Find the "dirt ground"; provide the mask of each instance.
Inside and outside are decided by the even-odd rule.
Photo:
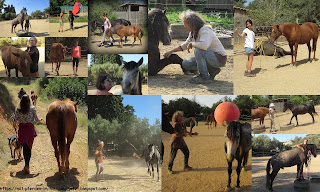
[[[120,38],[116,35],[113,35],[115,41],[113,46],[108,46],[106,45],[99,47],[98,46],[102,38],[102,34],[100,35],[99,36],[97,33],[93,33],[89,36],[88,41],[89,45],[88,45],[90,54],[91,53],[98,54],[130,54],[134,53],[138,54],[147,53],[148,51],[148,37],[143,35],[142,40],[142,44],[141,46],[138,37],[133,47],[131,46],[133,41],[134,41],[134,36],[132,36],[128,37],[128,41],[125,43],[123,38],[123,46],[124,47],[120,48],[119,43]],[[109,43],[109,41],[106,37],[105,42],[105,43]]]
[[[228,179],[227,162],[224,147],[225,140],[224,136],[226,128],[218,125],[216,129],[208,129],[204,122],[199,122],[199,125],[193,128],[193,132],[198,132],[199,136],[187,137],[185,139],[186,143],[190,151],[189,164],[194,169],[188,172],[183,171],[184,161],[183,153],[179,150],[173,165],[173,173],[171,176],[168,172],[168,164],[170,156],[170,147],[169,143],[171,136],[170,134],[163,132],[162,135],[162,142],[163,140],[165,150],[164,155],[164,160],[162,168],[162,192],[177,191],[224,191],[227,185]],[[240,177],[240,181],[241,191],[251,191],[251,150],[250,152],[248,166],[249,170],[245,171],[242,169]],[[236,159],[233,163],[233,167],[231,187],[234,189],[236,185],[236,180],[237,176],[236,171],[237,162]]]
[[[44,36],[49,36],[49,21],[48,23],[46,19],[39,19],[35,20],[30,20],[31,28],[31,32],[29,32],[29,36],[41,37]],[[0,32],[0,37],[17,37],[16,33],[11,33],[11,24],[12,20],[8,21],[4,21],[0,22],[1,29]],[[21,30],[21,26],[19,23],[15,29],[17,33],[17,31]]]
[[[82,23],[74,23],[74,28],[73,32],[70,28],[70,27],[69,23],[64,23],[63,30],[64,28],[63,32],[58,32],[58,31],[60,24],[58,23],[51,23],[49,24],[50,28],[50,37],[88,37],[88,23],[84,22],[80,22]]]
[[[69,159],[70,163],[70,172],[64,180],[59,176],[57,162],[54,153],[54,149],[51,143],[50,136],[45,124],[45,119],[47,111],[47,107],[52,101],[42,100],[39,97],[36,109],[39,117],[44,119],[43,123],[36,125],[36,130],[38,135],[35,139],[33,144],[31,160],[30,161],[30,174],[27,175],[22,171],[24,167],[24,160],[22,161],[14,160],[10,158],[8,161],[7,168],[0,173],[0,187],[10,187],[13,189],[7,191],[46,191],[55,189],[54,191],[60,190],[58,191],[76,188],[87,188],[87,162],[88,160],[87,155],[82,155],[88,153],[87,141],[88,135],[87,130],[87,126],[81,127],[79,121],[75,137],[71,145],[70,151],[71,151]],[[14,103],[19,103],[17,95],[21,87],[19,86],[14,86],[9,89],[13,99]],[[27,93],[30,93],[31,88],[27,86],[23,86]],[[28,187],[33,188],[39,188],[36,190],[32,189],[28,190]],[[5,146],[6,150],[10,150],[8,146]],[[2,127],[0,126],[1,130],[7,127]],[[79,116],[79,109],[78,111],[78,118]],[[78,191],[84,191],[83,189]]]
[[[40,78],[41,77],[45,77],[45,68],[44,64],[45,60],[45,47],[38,47],[40,57],[39,58],[38,69]],[[0,77],[7,77],[4,64],[3,63],[2,57],[0,55]],[[13,77],[16,77],[15,70],[13,69],[12,68],[10,73],[12,78]],[[18,73],[19,78],[20,77],[22,77],[22,75],[20,71]],[[28,48],[21,48],[23,51],[27,49]]]
[[[155,76],[149,76],[148,79],[149,90],[149,94],[154,95],[188,95],[192,94],[199,95],[210,95],[214,94],[223,95],[233,95],[233,50],[226,50],[228,57],[228,59],[225,67],[221,68],[221,72],[216,76],[215,81],[209,84],[205,85],[200,84],[198,85],[189,83],[189,79],[194,75],[184,75],[180,65],[178,64],[172,64],[166,67]],[[181,45],[185,41],[177,40],[172,40],[170,46],[163,46],[161,43],[159,47],[160,49],[161,59],[163,58],[163,54],[168,51]],[[176,52],[182,59],[193,57],[193,52],[189,54],[186,50],[182,52]]]
[[[60,66],[59,73],[59,77],[74,77],[73,73],[72,62],[73,61],[63,61]],[[78,66],[78,76],[76,77],[88,77],[88,68],[87,59],[81,59]],[[57,77],[57,73],[56,72],[55,73],[56,63],[53,64],[53,73],[52,70],[52,63],[45,63],[45,75],[49,77]]]
[[[103,188],[107,188],[106,192],[107,191],[115,192],[118,191],[147,192],[154,191],[152,192],[161,191],[161,165],[159,168],[159,174],[160,182],[157,181],[157,177],[156,166],[155,169],[155,179],[147,173],[147,167],[146,163],[144,159],[137,159],[125,157],[108,157],[103,162],[104,166],[104,170],[99,177],[99,181],[96,181],[95,175],[96,173],[96,166],[93,158],[89,158],[88,163],[88,188],[96,188],[94,187]]]
[[[265,188],[266,184],[266,169],[267,163],[269,159],[271,156],[267,157],[253,157],[252,160],[252,191],[257,192],[268,192],[270,191]],[[297,169],[296,165],[292,167],[285,167],[284,169],[280,169],[280,170],[275,179],[273,183],[273,189],[275,192],[294,191],[295,191],[294,186],[294,181],[296,177]],[[320,159],[319,157],[315,158],[312,156],[311,164],[310,169],[310,175],[320,175],[319,166],[320,168]],[[318,183],[310,183],[310,187],[309,190],[303,190],[306,191],[320,191],[320,184]],[[306,179],[305,170],[305,166],[304,168],[304,175]]]
[[[291,54],[277,59],[272,56],[254,56],[252,69],[256,76],[256,77],[244,77],[245,65],[247,60],[247,56],[244,51],[244,44],[238,44],[234,46],[234,49],[237,54],[234,55],[234,94],[236,95],[240,94],[259,95],[284,95],[289,93],[293,95],[318,94],[320,90],[319,84],[320,82],[320,77],[318,73],[320,70],[320,57],[319,53],[320,41],[317,41],[316,61],[308,62],[308,50],[307,45],[299,45],[297,56],[297,67],[292,66],[291,61]],[[290,51],[288,43],[284,38],[280,42],[278,39],[277,45],[283,48],[287,51]]]
[[[289,130],[280,131],[280,126],[285,125],[289,123],[292,116],[292,113],[289,108],[286,112],[279,112],[275,113],[275,127],[277,131],[276,133],[279,134],[320,134],[320,128],[319,130],[320,124],[320,117],[316,115],[314,115],[315,122],[313,125],[312,121],[312,117],[308,114],[309,113],[296,116],[298,117],[299,126],[296,126],[296,123],[295,116],[292,120],[292,122],[295,126],[295,127]],[[267,129],[263,132],[260,134],[268,134],[270,130],[271,123],[269,119],[269,118],[268,114],[265,118],[265,119],[264,123]],[[255,126],[259,125],[259,121],[253,121],[252,124],[252,128],[256,127]],[[315,110],[320,113],[320,105],[316,105],[318,106],[315,106]]]
[[[96,87],[90,86],[88,86],[88,95],[96,95],[96,91],[97,91]],[[142,94],[144,95],[148,95],[148,85],[142,85]]]

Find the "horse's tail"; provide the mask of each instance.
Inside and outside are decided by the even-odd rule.
[[[270,171],[271,157],[268,161],[266,169],[266,188],[270,188],[269,187],[271,183],[270,182]]]
[[[58,133],[59,137],[58,142],[59,150],[61,158],[60,162],[61,162],[63,168],[65,164],[66,154],[66,148],[65,131],[65,122],[64,111],[66,107],[65,104],[62,104],[58,106]]]

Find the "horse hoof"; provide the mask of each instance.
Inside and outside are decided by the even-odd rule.
[[[226,187],[225,190],[225,192],[229,192],[233,189],[230,187]]]
[[[235,190],[236,192],[240,192],[240,190],[241,192],[240,187],[236,187]]]

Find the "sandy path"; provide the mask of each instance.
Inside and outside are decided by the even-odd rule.
[[[110,191],[114,192],[118,191],[147,192],[151,192],[161,191],[161,167],[159,167],[159,174],[160,182],[157,181],[157,173],[155,167],[155,179],[147,173],[147,166],[145,160],[141,159],[142,160],[132,158],[124,157],[108,157],[104,161],[104,170],[100,177],[98,183],[95,178],[96,170],[96,166],[93,158],[89,158],[88,163],[88,188],[95,187],[102,188],[106,188]]]
[[[58,23],[51,23],[49,24],[50,30],[50,37],[88,37],[88,23],[84,22],[80,22],[82,23],[74,23],[74,28],[73,32],[70,28],[70,27],[69,23],[64,23],[63,29],[65,30],[62,32],[58,32],[58,31],[60,24]]]
[[[184,138],[190,151],[189,164],[194,169],[187,172],[183,171],[183,167],[184,157],[181,151],[178,152],[173,166],[173,170],[174,174],[170,175],[167,170],[170,156],[170,147],[169,142],[172,135],[162,132],[162,138],[165,148],[163,167],[163,174],[162,191],[166,192],[173,191],[223,191],[227,185],[228,177],[226,156],[224,150],[224,135],[226,128],[218,125],[217,129],[208,129],[204,122],[199,122],[199,126],[193,127],[193,132],[199,132],[198,136],[188,137]],[[240,180],[241,191],[251,191],[251,150],[250,153],[248,163],[249,171],[241,171]],[[231,187],[235,188],[237,175],[236,172],[237,161],[233,161],[233,168]]]
[[[142,45],[140,45],[140,42],[138,38],[133,47],[131,46],[133,41],[134,41],[134,37],[132,36],[128,37],[128,40],[125,44],[123,38],[123,46],[121,49],[119,46],[119,37],[116,35],[113,36],[115,40],[114,45],[115,46],[109,46],[105,45],[101,47],[96,46],[100,43],[100,42],[102,38],[102,35],[97,35],[91,34],[93,35],[89,36],[88,41],[89,45],[88,45],[90,54],[91,53],[98,54],[114,54],[135,53],[140,54],[147,53],[148,51],[148,37],[143,35],[142,40]],[[106,39],[105,43],[109,43],[108,39]]]
[[[39,59],[38,68],[40,78],[45,76],[45,65],[44,67],[45,59],[45,47],[38,47],[39,53]],[[0,77],[7,77],[4,64],[3,65],[3,61],[0,55]],[[12,68],[10,73],[12,78],[13,77],[16,77],[15,70],[13,69]],[[20,71],[18,73],[19,78],[20,77],[22,77],[22,75]],[[23,51],[27,49],[28,48],[21,48]]]
[[[72,62],[72,61],[67,61],[61,62],[61,63],[59,71],[59,77],[74,77],[73,73]],[[81,59],[78,66],[78,76],[76,77],[88,77],[88,68],[87,59]],[[53,65],[53,73],[52,70],[52,63],[45,63],[45,72],[46,76],[51,77],[57,77],[57,73],[55,72],[56,64],[55,62]]]
[[[295,127],[289,130],[281,131],[280,130],[280,126],[285,125],[289,123],[292,116],[292,112],[289,109],[285,112],[281,112],[275,113],[275,127],[277,131],[276,133],[281,134],[320,134],[320,128],[319,130],[320,124],[320,117],[315,115],[314,114],[315,121],[314,125],[312,122],[312,118],[308,113],[306,114],[296,116],[298,117],[299,126],[296,126],[296,121],[293,117],[292,122],[295,126]],[[269,133],[271,124],[270,123],[269,116],[267,115],[264,122],[266,127],[266,131],[261,133],[262,134],[267,134]],[[259,125],[259,121],[253,121],[252,123],[252,127]],[[320,105],[316,105],[318,106],[315,106],[315,109],[318,113],[320,110]]]
[[[233,50],[226,50],[228,55],[228,59],[225,67],[221,68],[221,72],[216,76],[215,81],[209,84],[205,85],[198,84],[193,84],[189,83],[189,79],[194,75],[184,75],[180,65],[176,64],[172,64],[166,67],[155,76],[149,76],[148,79],[149,90],[149,94],[156,95],[188,95],[192,94],[197,95],[210,95],[214,94],[227,95],[233,95]],[[160,49],[161,59],[164,53],[177,47],[184,42],[183,41],[177,40],[172,40],[171,45],[167,46],[160,45]],[[188,54],[187,50],[182,52],[176,52],[182,59],[186,59],[193,56],[193,53]]]
[[[49,36],[49,24],[46,19],[39,19],[35,20],[30,20],[31,28],[31,32],[29,32],[29,35],[32,36],[40,37],[43,36]],[[18,36],[14,33],[11,33],[11,24],[12,20],[8,21],[4,21],[0,22],[1,29],[0,32],[0,37],[16,37]],[[19,23],[16,28],[16,32],[17,31],[21,30],[21,26]]]
[[[244,52],[243,44],[237,44],[234,48],[236,52],[241,51],[243,52],[234,55],[235,66],[234,64],[234,94],[271,95],[285,95],[289,93],[293,95],[319,94],[320,90],[319,84],[320,82],[320,77],[318,72],[320,71],[320,59],[319,51],[316,52],[316,61],[308,62],[308,50],[307,45],[299,45],[297,56],[297,67],[293,67],[291,64],[291,56],[287,55],[281,58],[276,59],[272,56],[255,56],[254,58],[252,70],[256,75],[256,77],[244,77],[245,64],[247,59],[247,56]],[[279,46],[283,48],[287,51],[291,51],[286,40],[281,42],[277,42]],[[319,40],[317,47],[320,46]]]
[[[54,153],[54,149],[51,143],[49,132],[46,127],[45,124],[37,125],[36,128],[38,136],[34,140],[32,151],[32,156],[30,162],[30,175],[26,175],[23,173],[24,161],[20,161],[9,159],[7,169],[3,170],[0,175],[0,186],[15,187],[14,190],[19,190],[19,187],[23,187],[23,191],[36,191],[34,190],[25,190],[29,187],[33,188],[38,187],[38,191],[45,191],[52,189],[65,190],[71,188],[87,188],[87,155],[82,155],[88,153],[87,140],[88,136],[87,127],[81,127],[78,122],[78,126],[70,151],[71,151],[69,159],[70,163],[70,174],[67,175],[65,180],[61,179],[58,173],[58,167]],[[44,101],[39,98],[38,101],[37,110],[39,117],[45,119],[46,114],[49,101]],[[21,86],[16,86],[9,89],[15,103],[18,103],[18,99],[17,95]],[[28,93],[32,90],[27,86],[23,86],[27,93]]]
[[[253,157],[252,160],[252,191],[257,192],[266,192],[270,191],[265,188],[266,184],[266,169],[267,163],[270,157],[271,156],[267,157]],[[273,188],[275,192],[294,191],[294,181],[296,177],[297,169],[296,165],[292,167],[285,167],[284,169],[280,169],[280,170],[275,179],[273,183]],[[312,156],[311,166],[311,170],[310,174],[313,175],[320,175],[319,167],[320,165],[320,158],[315,158]],[[309,191],[320,191],[320,184],[318,183],[310,183],[310,186]],[[304,173],[306,173],[305,168],[304,169]]]
[[[96,87],[90,86],[88,86],[88,95],[96,95],[96,91],[97,91]],[[148,95],[148,85],[144,84],[142,86],[142,94],[144,95]]]

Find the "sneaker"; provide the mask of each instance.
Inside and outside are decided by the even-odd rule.
[[[173,174],[173,171],[170,169],[168,169],[168,173],[171,174]]]
[[[100,42],[98,45],[98,47],[100,47],[104,44]]]
[[[60,32],[60,30],[57,31]]]
[[[192,167],[191,167],[187,165],[187,166],[184,167],[184,171],[187,171],[192,170]]]
[[[249,77],[255,77],[256,75],[251,73],[247,73],[246,76]]]
[[[209,71],[210,76],[210,80],[213,81],[216,75],[220,73],[221,69],[219,68],[215,68]]]
[[[209,78],[205,78],[200,76],[199,74],[198,76],[194,77],[189,80],[190,83],[197,84],[206,84],[210,83]]]

